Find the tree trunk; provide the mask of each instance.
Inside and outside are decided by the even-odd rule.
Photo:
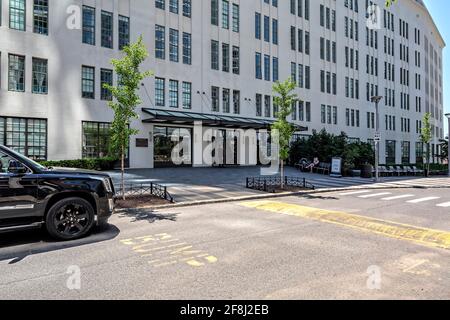
[[[124,173],[125,167],[125,161],[124,163],[125,156],[124,151],[124,147],[122,144],[121,161],[121,180],[122,192],[122,196],[123,200],[126,200],[125,191]]]
[[[285,186],[284,181],[284,160],[281,160],[281,189],[284,189]]]

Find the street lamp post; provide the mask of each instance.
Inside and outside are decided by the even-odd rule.
[[[448,122],[448,128],[449,132],[448,143],[448,154],[447,156],[448,160],[447,158],[448,166],[448,175],[450,178],[450,113],[445,114],[446,118],[447,116]]]
[[[379,167],[378,169],[379,163],[379,143],[381,139],[380,127],[379,122],[379,109],[378,105],[382,98],[381,96],[375,96],[371,97],[371,102],[375,103],[376,111],[376,126],[376,132],[374,141],[375,143],[375,182],[379,182]]]

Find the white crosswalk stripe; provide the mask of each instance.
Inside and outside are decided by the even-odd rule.
[[[343,193],[339,194],[342,196],[355,195],[360,194],[367,193],[371,192],[368,190],[364,190],[360,191],[355,191]]]
[[[425,198],[421,198],[413,200],[408,201],[406,202],[414,204],[426,202],[433,200],[440,199],[440,197],[423,197]]]
[[[359,198],[372,198],[382,196],[389,195],[392,193],[388,192],[382,192],[384,193],[380,193],[365,195],[359,196]]]
[[[408,194],[404,195],[394,196],[391,197],[383,198],[380,200],[389,201],[403,199],[407,198],[414,197],[414,195]]]
[[[438,207],[442,207],[446,208],[450,207],[450,202],[445,202],[447,203],[442,203],[437,205]]]

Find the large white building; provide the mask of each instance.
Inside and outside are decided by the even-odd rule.
[[[443,77],[442,54],[445,43],[424,4],[419,0],[401,0],[386,10],[383,0],[186,0],[0,0],[0,143],[17,149],[30,157],[55,160],[102,156],[107,152],[108,127],[113,115],[107,104],[109,93],[101,88],[103,82],[118,83],[109,60],[121,56],[120,47],[142,35],[150,54],[142,69],[154,71],[154,76],[145,80],[141,89],[142,105],[139,109],[140,119],[131,124],[141,132],[130,141],[129,160],[132,168],[148,168],[170,164],[171,134],[181,128],[194,131],[193,150],[202,150],[201,134],[192,128],[195,121],[203,121],[205,127],[212,126],[217,129],[246,128],[265,128],[273,118],[272,84],[278,79],[295,78],[302,101],[296,107],[291,120],[306,130],[303,135],[322,129],[338,134],[343,131],[351,138],[369,142],[375,135],[375,106],[370,100],[372,96],[380,95],[381,163],[415,163],[421,156],[421,145],[418,141],[422,118],[426,111],[432,114],[434,142],[433,147],[436,152],[439,138],[443,138]],[[189,161],[199,165],[201,158]]]

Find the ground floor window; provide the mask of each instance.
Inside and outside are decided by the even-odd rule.
[[[424,144],[421,142],[416,142],[416,162],[417,164],[421,164],[423,163],[424,149]]]
[[[82,122],[82,158],[99,158],[108,156],[109,149],[110,133],[110,123],[96,122]]]
[[[185,141],[187,141],[189,145],[189,150],[180,151],[179,159],[184,158],[181,165],[190,166],[192,165],[192,155],[190,151],[191,150],[192,142],[191,138],[192,136],[192,130],[189,128],[165,127],[159,126],[155,126],[153,135],[154,137],[154,167],[170,167],[175,165],[173,157],[172,152],[177,144],[185,139],[190,139]]]
[[[387,140],[386,143],[386,164],[395,164],[396,162],[396,141],[391,140]]]
[[[0,143],[34,160],[47,160],[47,120],[43,119],[19,118],[14,118],[0,117]]]
[[[410,162],[410,142],[408,141],[402,141],[402,164],[409,164]]]

